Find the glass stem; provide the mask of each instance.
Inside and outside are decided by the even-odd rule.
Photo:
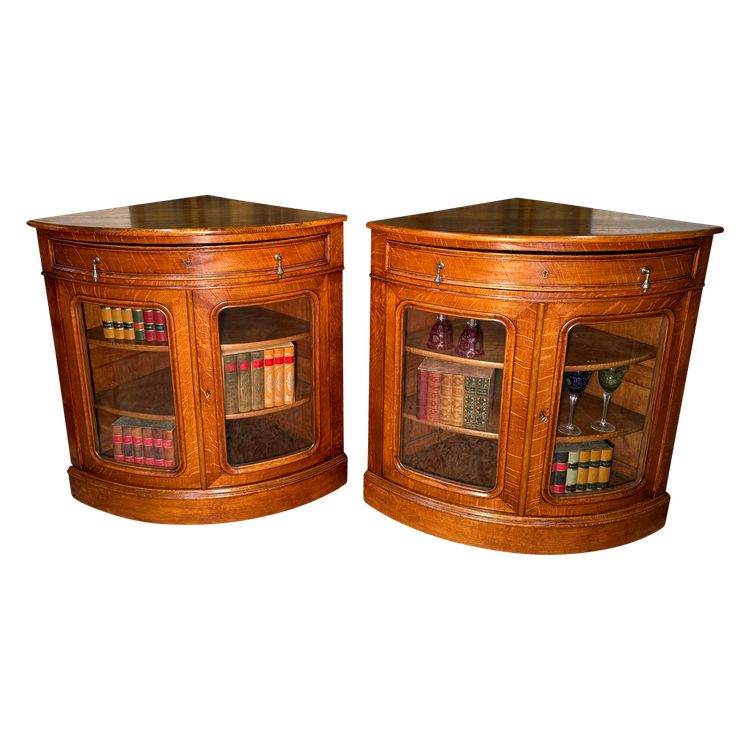
[[[603,403],[602,416],[600,422],[602,425],[606,423],[606,420],[608,409],[612,395],[611,392],[605,390],[603,393]]]
[[[569,412],[568,426],[573,426],[573,420],[575,408],[579,396],[578,394],[570,393],[569,396],[570,401]]]

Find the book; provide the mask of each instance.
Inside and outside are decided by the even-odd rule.
[[[154,466],[160,468],[164,468],[163,440],[162,435],[161,423],[156,422],[154,427],[152,429],[152,437],[154,456]]]
[[[145,465],[143,438],[143,428],[141,423],[136,423],[131,426],[132,443],[133,449],[134,463],[140,465]]]
[[[155,466],[153,439],[153,429],[151,425],[147,425],[142,427],[142,431],[144,456],[144,464],[147,466]]]
[[[601,490],[606,489],[609,485],[613,454],[613,447],[608,441],[601,441],[601,452],[598,475],[596,481],[596,489]]]
[[[274,406],[282,406],[284,403],[284,346],[274,348],[274,368],[273,372],[274,378]]]
[[[430,360],[430,364],[427,369],[428,376],[427,381],[427,402],[426,419],[429,421],[438,422],[440,415],[440,389],[441,377],[436,360]]]
[[[424,421],[427,417],[428,378],[428,371],[423,366],[425,359],[422,364],[418,367],[417,376],[416,412],[417,418]]]
[[[576,492],[585,492],[588,488],[588,480],[590,464],[591,448],[591,443],[579,443],[579,456],[576,483]]]
[[[223,366],[224,400],[225,414],[235,414],[239,412],[238,388],[237,358],[237,354],[227,354],[222,356]]]
[[[145,333],[143,313],[143,309],[132,309],[133,318],[134,332],[136,341],[141,342],[145,342]]]
[[[122,418],[116,418],[112,424],[112,432],[113,454],[114,460],[118,462],[124,462],[123,437]]]
[[[284,404],[294,404],[294,392],[296,384],[295,373],[295,363],[294,344],[290,341],[284,348]]]
[[[449,363],[440,363],[440,393],[439,422],[446,424],[451,424],[453,415],[453,375],[445,365]]]
[[[155,341],[162,343],[167,342],[166,319],[164,312],[160,310],[153,310],[153,319],[154,325]]]
[[[259,350],[251,351],[251,385],[252,389],[251,404],[251,410],[264,409],[264,390],[263,367],[263,351]]]
[[[125,341],[135,341],[135,328],[133,328],[133,311],[128,307],[122,307],[122,329]]]
[[[274,349],[267,349],[263,351],[264,363],[264,408],[270,408],[274,406],[275,375],[274,374]]]
[[[176,468],[176,457],[174,445],[174,440],[175,426],[173,422],[163,422],[161,431],[163,464],[164,468]]]
[[[565,494],[565,486],[568,464],[568,457],[569,451],[565,444],[556,444],[552,463],[549,486],[552,493],[558,495]]]
[[[122,427],[123,448],[124,460],[127,463],[134,463],[135,461],[133,450],[133,441],[131,427],[132,420],[127,418],[123,418]]]
[[[152,342],[156,341],[156,334],[154,326],[154,310],[150,309],[143,309],[144,328],[145,340],[148,342]]]
[[[589,474],[587,480],[587,491],[591,491],[597,489],[598,477],[599,474],[603,443],[600,441],[590,443],[591,447],[591,452],[589,464]]]
[[[453,393],[452,398],[452,406],[450,418],[450,423],[460,427],[463,423],[464,399],[464,376],[454,373],[452,376]]]
[[[568,460],[565,483],[565,490],[566,494],[576,492],[580,444],[575,443],[569,445]]]
[[[238,382],[238,411],[242,413],[251,411],[252,407],[252,396],[251,373],[251,356],[249,351],[245,352],[240,352],[237,354]]]
[[[103,337],[108,340],[114,340],[114,323],[112,313],[112,308],[109,306],[100,306],[102,325],[102,329]]]
[[[113,322],[114,339],[119,340],[124,340],[125,336],[124,333],[122,313],[122,309],[117,307],[112,307],[111,311]]]

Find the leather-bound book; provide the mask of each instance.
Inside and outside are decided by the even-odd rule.
[[[160,310],[153,310],[154,321],[155,341],[162,343],[167,342],[166,319],[164,312]]]
[[[144,465],[153,467],[155,465],[153,439],[153,428],[150,423],[149,425],[142,428],[143,447],[144,455]]]
[[[284,383],[283,400],[284,404],[292,404],[295,400],[295,348],[291,342],[284,347],[283,372]]]
[[[452,408],[449,422],[454,425],[459,426],[463,425],[464,389],[464,375],[454,373],[452,376]]]
[[[550,491],[554,494],[561,495],[565,493],[565,485],[568,463],[568,447],[564,444],[556,444],[552,463],[550,479]]]
[[[162,432],[161,428],[156,426],[152,429],[154,456],[154,466],[164,468],[164,456]],[[158,425],[159,423],[154,423]]]
[[[143,440],[143,428],[141,423],[136,422],[135,421],[131,427],[132,441],[133,447],[134,463],[140,465],[145,465],[144,447]]]
[[[251,406],[252,410],[264,409],[264,385],[263,368],[264,362],[263,355],[263,351],[259,350],[251,351],[251,373],[252,401]]]
[[[114,460],[118,462],[124,462],[123,439],[123,434],[122,417],[121,417],[114,420],[112,424],[112,432],[113,454]]]
[[[109,306],[100,306],[102,325],[102,331],[104,339],[113,340],[114,338],[114,324],[112,314],[112,308]]]
[[[444,366],[449,363],[441,363],[440,372],[440,401],[439,422],[446,424],[451,424],[453,413],[453,377],[448,367]]]
[[[437,366],[437,361],[433,359],[428,369],[427,413],[427,421],[439,421],[441,402],[441,375]]]
[[[124,340],[129,341],[135,341],[135,336],[133,314],[132,309],[128,308],[122,308],[121,315],[122,313],[123,328]]]
[[[252,407],[251,361],[250,352],[241,352],[237,354],[238,380],[238,411],[242,413],[251,411]]]
[[[145,339],[148,342],[156,342],[156,334],[154,324],[154,309],[144,309],[143,312]]]
[[[267,349],[263,351],[264,361],[264,408],[270,408],[274,406],[275,373],[274,366],[274,349]]]
[[[576,492],[585,492],[588,488],[588,481],[590,465],[591,451],[591,443],[581,443],[579,446],[578,468],[576,482]]]
[[[237,359],[237,354],[228,354],[223,356],[224,401],[225,410],[225,414],[234,414],[239,413],[238,384]]]
[[[597,486],[601,460],[602,450],[602,441],[591,443],[591,452],[589,464],[589,472],[587,482],[587,491],[597,490]]]
[[[133,442],[131,420],[128,418],[123,418],[122,429],[123,451],[125,463],[135,463],[135,459],[133,449]]]
[[[284,347],[276,347],[274,350],[274,406],[282,406],[284,403]]]
[[[613,447],[608,441],[601,441],[601,454],[598,475],[596,482],[596,489],[601,490],[605,489],[609,486],[613,455]]]
[[[113,321],[114,340],[124,340],[125,337],[123,325],[122,309],[117,307],[112,307],[111,310]]]
[[[576,443],[568,444],[568,464],[566,472],[565,489],[566,494],[576,492],[579,461],[580,444]]]
[[[133,315],[133,320],[135,340],[139,342],[143,342],[146,340],[145,335],[144,318],[142,309],[133,309],[132,313]]]
[[[162,444],[163,464],[164,468],[176,468],[176,457],[174,444],[175,430],[175,424],[172,422],[164,422],[162,432]]]

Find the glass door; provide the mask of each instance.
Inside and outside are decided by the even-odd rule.
[[[288,456],[311,448],[315,441],[315,427],[312,396],[314,383],[312,352],[312,303],[309,297],[301,296],[292,299],[261,304],[226,307],[218,315],[218,329],[222,366],[224,432],[227,460],[230,466],[239,467]]]

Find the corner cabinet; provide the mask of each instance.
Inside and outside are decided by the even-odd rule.
[[[37,230],[55,342],[71,459],[69,477],[73,496],[87,504],[126,517],[155,522],[194,523],[232,521],[279,512],[315,499],[346,483],[347,460],[343,451],[342,322],[343,216],[204,196],[31,221]]]
[[[372,259],[369,447],[365,501],[395,519],[428,533],[468,544],[517,552],[554,553],[589,551],[627,543],[654,532],[665,523],[669,500],[666,484],[691,345],[712,237],[722,228],[523,199],[513,199],[371,223]]]

